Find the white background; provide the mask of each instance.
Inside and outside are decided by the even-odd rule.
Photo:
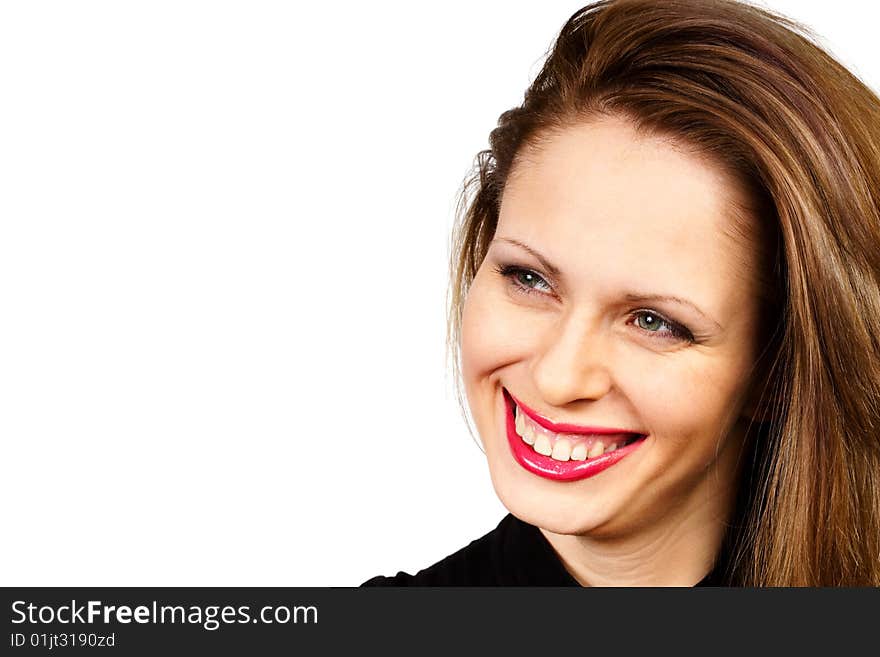
[[[355,585],[376,574],[415,573],[492,529],[506,512],[494,494],[485,461],[458,410],[444,357],[447,253],[456,192],[501,111],[518,104],[559,28],[583,2],[344,3],[151,1],[147,2],[9,2],[0,7],[0,585]],[[766,3],[817,29],[827,47],[876,91],[880,81],[874,2],[804,2]]]

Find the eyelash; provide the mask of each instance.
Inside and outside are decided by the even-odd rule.
[[[535,289],[524,286],[515,278],[517,274],[528,274],[535,277],[549,286],[547,282],[540,275],[529,269],[513,265],[497,265],[494,270],[499,274],[507,279],[517,292],[524,294],[539,294]],[[666,335],[692,343],[696,340],[687,328],[667,319],[659,313],[645,308],[632,312],[631,317],[642,315],[649,315],[657,319],[668,327]],[[656,335],[657,331],[644,330],[644,332]],[[666,339],[664,338],[656,338],[652,335],[652,339]]]

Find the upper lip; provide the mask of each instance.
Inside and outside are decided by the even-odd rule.
[[[504,388],[505,391],[522,411],[537,424],[554,433],[585,434],[595,434],[599,435],[612,434],[626,434],[645,435],[640,432],[624,429],[595,426],[585,426],[566,423],[555,423],[546,418],[527,406],[523,404]]]

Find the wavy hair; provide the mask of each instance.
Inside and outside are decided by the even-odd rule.
[[[447,358],[451,352],[458,400],[462,410],[460,347],[462,312],[465,298],[495,232],[505,183],[525,148],[576,123],[611,114],[627,118],[640,133],[666,137],[722,168],[750,191],[753,212],[741,213],[732,230],[741,236],[751,236],[764,255],[761,278],[764,342],[754,386],[758,386],[760,430],[748,443],[737,505],[722,546],[725,583],[735,586],[880,586],[880,97],[824,50],[812,30],[778,13],[736,0],[604,0],[582,7],[564,24],[521,104],[502,113],[460,190],[450,245],[447,339]]]

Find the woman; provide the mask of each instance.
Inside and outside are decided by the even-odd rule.
[[[588,5],[570,17],[521,105],[502,114],[463,194],[453,245],[450,346],[485,453],[495,491],[510,513],[494,531],[418,574],[372,578],[366,585],[426,585],[453,584],[831,586],[880,586],[880,98],[811,41],[802,25],[754,6],[728,0],[611,0]]]

